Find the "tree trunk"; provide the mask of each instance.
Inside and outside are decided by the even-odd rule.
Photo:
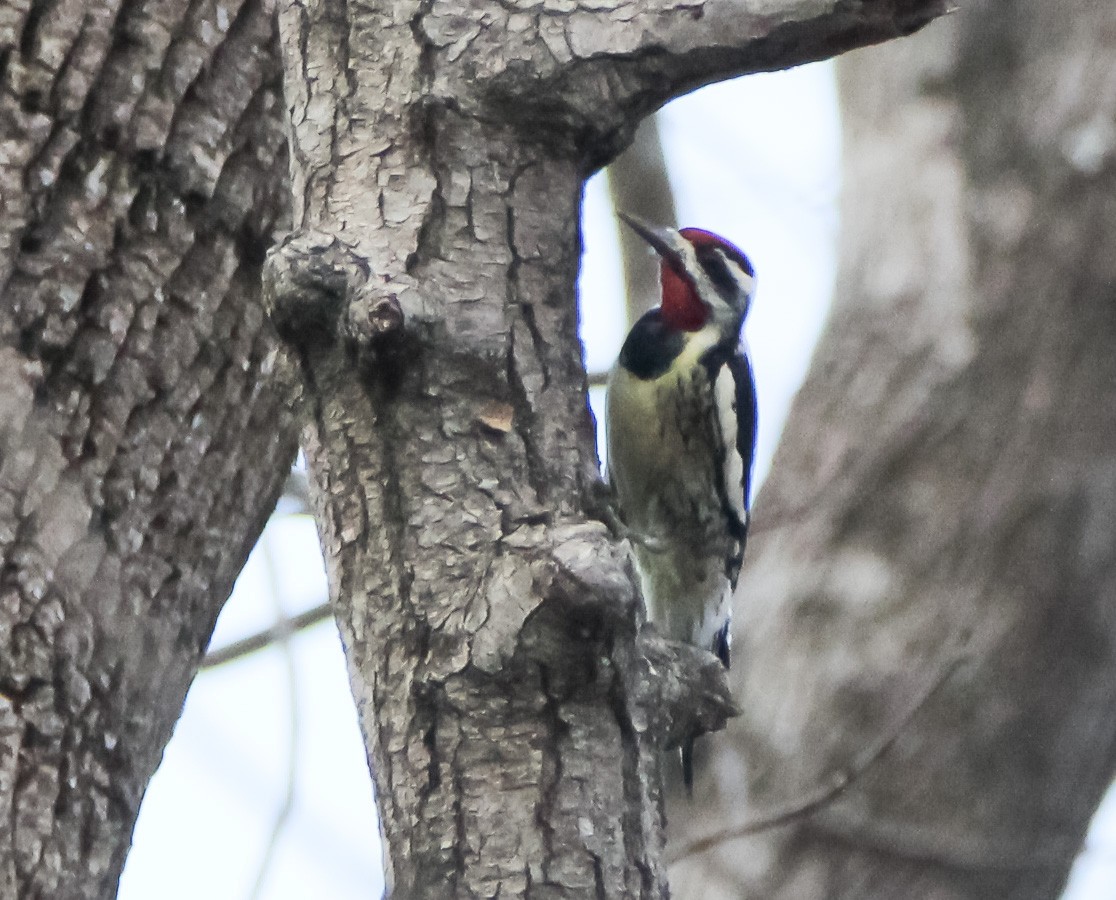
[[[573,309],[580,179],[622,147],[641,116],[674,94],[727,74],[790,65],[912,30],[942,11],[943,0],[768,4],[762,17],[728,3],[645,3],[636,10],[478,3],[318,3],[285,7],[287,99],[281,100],[269,2],[23,0],[0,9],[0,896],[98,898],[113,894],[137,809],[229,587],[274,501],[293,451],[293,365],[301,370],[321,524],[400,894],[661,895],[655,747],[674,709],[694,705],[693,685],[710,687],[697,656],[635,643],[636,601],[625,562],[601,528],[588,522],[596,483]],[[271,301],[290,348],[279,353],[263,315],[257,278],[275,226],[286,220],[288,162],[279,118],[291,110],[296,233],[271,269]],[[714,719],[725,710],[714,694],[705,706]]]
[[[262,3],[211,4],[36,2],[8,4],[0,11],[0,735],[0,898],[89,898],[113,896],[141,797],[162,753],[219,610],[280,489],[295,450],[290,381],[275,370],[276,345],[259,301],[259,271],[273,227],[287,217],[286,150],[272,16]]]
[[[1028,0],[1016,4],[974,3],[915,38],[851,56],[839,66],[846,133],[843,267],[831,321],[791,415],[771,477],[761,496],[738,602],[738,696],[745,713],[714,750],[717,779],[698,787],[697,816],[678,812],[675,852],[710,832],[711,817],[727,828],[802,797],[851,769],[891,733],[897,740],[833,802],[780,828],[719,843],[675,866],[676,897],[713,898],[1052,898],[1058,895],[1100,796],[1112,777],[1116,736],[1116,447],[1116,128],[1116,7],[1079,0],[1057,6]]]
[[[599,521],[598,482],[574,305],[581,182],[627,141],[640,117],[675,94],[728,74],[793,64],[917,27],[941,8],[938,3],[786,6],[757,17],[732,4],[641,4],[638,9],[515,7],[473,2],[287,5],[280,15],[287,97],[292,114],[296,233],[273,255],[266,279],[273,316],[303,371],[309,427],[305,444],[330,579],[381,809],[389,871],[397,897],[664,897],[658,788],[660,691],[673,692],[679,711],[695,703],[672,683],[693,671],[695,653],[674,677],[657,664],[653,678],[637,637],[638,605],[626,562]]]

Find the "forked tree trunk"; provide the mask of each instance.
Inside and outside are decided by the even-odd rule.
[[[140,799],[171,730],[220,606],[282,483],[293,450],[292,369],[300,368],[322,530],[400,895],[656,896],[664,891],[654,770],[662,694],[702,669],[692,657],[651,679],[642,651],[668,669],[669,648],[635,646],[635,600],[623,557],[592,522],[594,467],[576,334],[573,291],[581,178],[619,149],[642,115],[679,91],[728,74],[792,64],[914,29],[942,10],[942,0],[766,4],[762,17],[729,2],[643,3],[639,8],[495,3],[315,3],[284,6],[287,100],[281,100],[269,2],[20,0],[0,12],[0,896],[86,898],[113,895]],[[278,354],[258,296],[260,264],[294,188],[297,231],[271,270],[272,301],[290,350]],[[291,112],[294,154],[290,185],[281,120]]]
[[[745,715],[717,738],[712,771],[675,846],[750,818],[811,793],[851,767],[898,727],[898,740],[837,801],[788,825],[693,856],[672,870],[676,897],[824,900],[910,897],[982,900],[1056,898],[1113,768],[1116,743],[1116,270],[1116,6],[1083,0],[1055,5],[1029,0],[1012,4],[977,2],[913,38],[849,56],[839,66],[846,135],[842,266],[836,304],[759,503],[738,603],[738,697]],[[963,661],[907,724],[897,724],[957,658]]]

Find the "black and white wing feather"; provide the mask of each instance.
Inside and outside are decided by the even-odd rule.
[[[755,450],[757,419],[757,405],[754,380],[749,359],[742,345],[735,345],[731,349],[720,346],[713,348],[704,360],[713,383],[713,397],[719,434],[721,476],[720,480],[721,498],[725,514],[737,546],[726,561],[726,576],[734,589],[744,554],[749,517],[751,481]]]

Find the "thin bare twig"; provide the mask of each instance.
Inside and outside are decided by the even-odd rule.
[[[233,661],[277,643],[292,635],[329,618],[333,614],[329,603],[325,602],[249,636],[232,642],[222,647],[209,651],[200,663],[203,669],[212,668]]]
[[[835,772],[812,792],[784,805],[760,814],[741,823],[729,826],[686,844],[666,857],[668,864],[705,852],[727,841],[779,827],[814,813],[834,801],[867,772],[896,742],[916,715],[931,699],[954,673],[964,660],[965,656],[957,656],[947,663],[927,688],[897,722],[846,769]]]
[[[258,633],[207,653],[200,664],[201,669],[211,668],[237,659],[272,645],[297,632],[308,628],[329,617],[331,611],[328,603],[323,603],[294,617],[280,616],[281,621]],[[287,515],[302,515],[310,512],[308,483],[305,472],[297,468],[292,468],[272,518]]]

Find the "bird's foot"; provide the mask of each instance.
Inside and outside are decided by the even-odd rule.
[[[631,528],[622,521],[613,495],[609,486],[603,482],[598,482],[594,498],[596,505],[595,513],[606,525],[617,540],[627,540],[654,553],[662,553],[668,549],[667,542],[661,538],[644,533]]]

